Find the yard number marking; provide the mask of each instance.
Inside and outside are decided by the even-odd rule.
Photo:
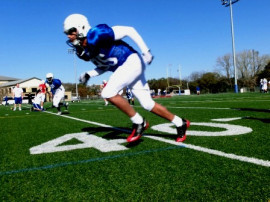
[[[31,154],[51,153],[54,152],[67,151],[76,149],[93,148],[94,148],[102,152],[108,152],[126,150],[128,149],[126,147],[121,145],[120,143],[123,143],[127,141],[123,139],[113,140],[107,140],[97,136],[89,134],[86,132],[82,132],[80,133],[67,134],[65,135],[60,137],[42,144],[31,148],[30,151]],[[76,139],[83,143],[81,143],[73,145],[60,145],[70,140],[72,139]]]
[[[114,150],[110,150],[112,151],[126,150],[127,148],[119,144],[126,142],[126,140],[105,140],[103,141],[101,137],[96,137],[87,133],[75,133],[73,134],[68,134],[63,136],[56,139],[32,148],[30,149],[30,153],[32,152],[36,154],[39,152],[44,154],[44,151],[49,151],[53,152],[60,151],[64,151],[67,149],[80,149],[76,147],[79,146],[83,148],[87,148],[92,147],[97,148],[101,151],[105,145]],[[174,140],[170,140],[165,138],[157,137],[149,135],[145,135],[143,136],[155,140],[160,141],[174,145],[182,146],[191,149],[198,151],[204,152],[210,154],[224,157],[232,159],[250,163],[267,167],[270,167],[270,161],[258,159],[250,157],[240,156],[233,154],[227,153],[220,151],[206,148],[194,145],[176,142]],[[250,128],[241,126],[236,127],[238,130],[234,131],[230,126],[235,128],[236,125],[229,124],[225,124],[205,123],[193,123],[194,125],[205,124],[209,126],[219,127],[221,126],[229,131],[233,131],[235,135],[243,134],[253,131]],[[131,132],[126,130],[99,123],[76,118],[68,116],[62,115],[61,117],[67,118],[100,126],[116,129],[123,132]],[[72,138],[76,138],[84,143],[75,145],[57,146],[66,141],[70,140]],[[103,143],[102,146],[93,145],[93,142],[90,147],[90,139],[98,141]],[[211,136],[220,136],[220,134],[227,135],[225,130],[220,132],[213,132]],[[189,133],[193,134],[200,131],[192,131]],[[222,119],[211,120],[214,121],[222,121]],[[234,120],[237,118],[229,119],[226,121]],[[166,127],[170,127],[169,123]],[[89,139],[84,136],[91,137]],[[114,146],[118,148],[118,150],[114,148]],[[46,113],[54,114],[50,112]],[[156,125],[152,127],[157,127]]]

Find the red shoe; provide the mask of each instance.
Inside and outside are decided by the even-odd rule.
[[[186,131],[188,127],[189,129],[190,125],[190,121],[188,120],[183,119],[183,125],[180,127],[176,127],[177,129],[177,135],[176,142],[184,142],[186,139]]]
[[[127,141],[128,142],[133,142],[139,140],[145,130],[149,127],[149,123],[144,119],[142,124],[133,124],[132,129],[133,127],[132,133],[128,136]]]

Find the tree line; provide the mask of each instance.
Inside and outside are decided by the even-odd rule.
[[[176,78],[170,78],[152,79],[148,81],[150,88],[155,90],[157,93],[157,89],[166,90],[168,85],[173,86],[177,89],[176,85],[177,86],[181,86],[181,89],[190,89],[191,93],[196,93],[196,87],[199,86],[202,93],[213,93],[234,92],[235,76],[234,68],[233,63],[233,58],[231,54],[224,54],[226,55],[217,58],[215,68],[213,72],[194,72],[187,78],[181,81]],[[269,81],[270,79],[270,55],[264,55],[260,56],[258,51],[252,50],[246,50],[236,54],[236,70],[238,88],[247,88],[251,91],[259,90],[260,79],[265,78]],[[168,90],[172,91],[172,87]]]

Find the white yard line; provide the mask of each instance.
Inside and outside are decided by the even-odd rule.
[[[251,157],[241,156],[220,151],[206,148],[190,144],[180,143],[173,140],[171,140],[164,138],[148,135],[144,135],[144,137],[163,142],[174,145],[181,146],[198,151],[203,152],[210,154],[228,158],[231,159],[254,164],[267,167],[270,167],[270,161],[266,160],[263,160]],[[74,120],[83,122],[103,127],[110,128],[121,131],[126,133],[130,133],[132,131],[119,128],[104,124],[96,122],[81,119],[69,116],[63,115],[61,115],[61,117],[68,118]],[[57,114],[51,112],[45,111],[47,113],[55,115]]]

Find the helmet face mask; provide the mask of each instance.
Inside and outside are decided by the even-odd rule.
[[[46,79],[49,84],[53,83],[52,82],[53,78],[51,77],[47,78]]]
[[[77,36],[79,39],[82,38],[86,37],[87,34],[90,28],[91,28],[89,23],[86,17],[80,14],[71,14],[65,19],[64,24],[64,33],[67,34],[72,34],[73,32],[77,32]]]
[[[46,79],[49,84],[52,84],[53,78],[53,74],[52,73],[48,73],[46,76]]]
[[[74,33],[75,32],[77,32],[77,29],[74,27],[71,28],[67,30],[64,30],[64,32],[66,35],[70,35]]]

